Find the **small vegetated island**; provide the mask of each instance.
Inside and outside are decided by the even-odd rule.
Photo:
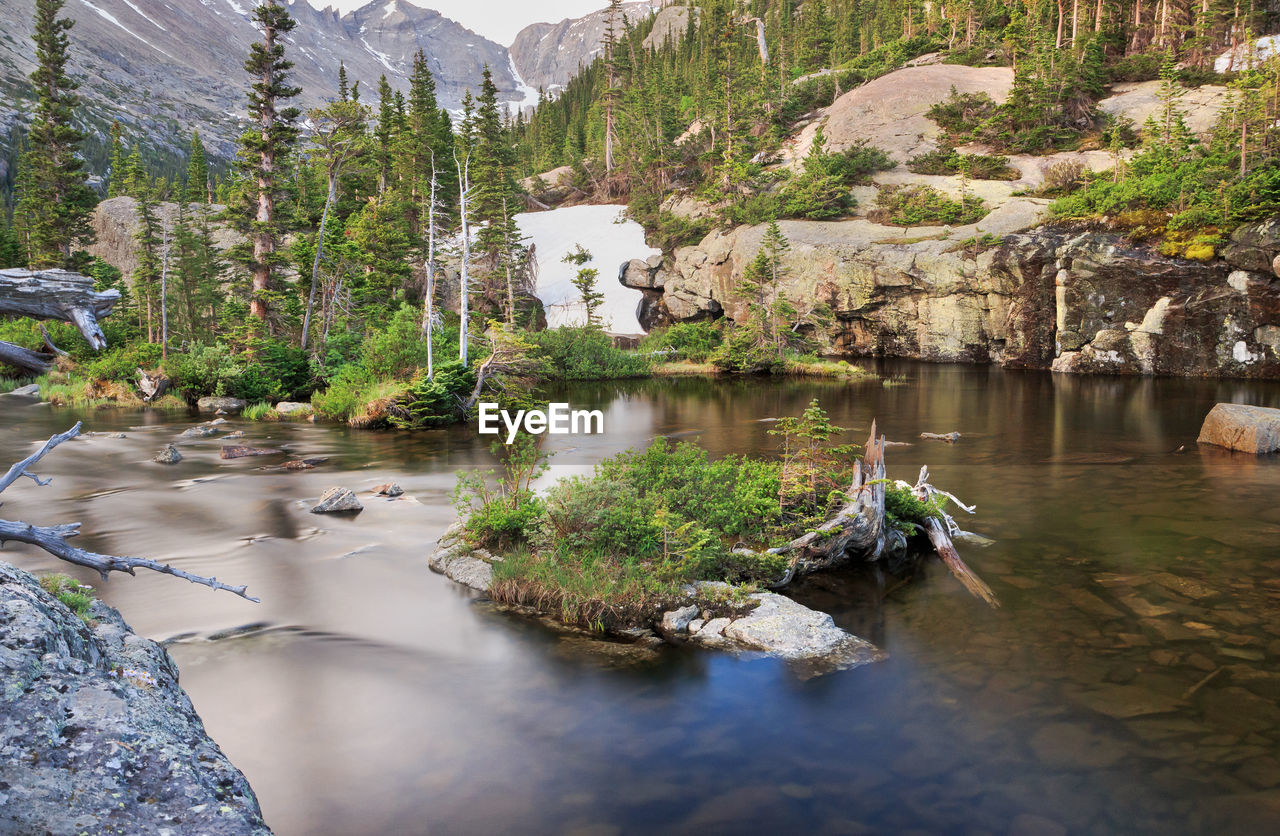
[[[842,442],[843,434],[815,399],[801,415],[780,418],[770,432],[778,440],[779,454],[771,459],[734,455],[713,459],[697,444],[659,439],[646,449],[622,452],[599,463],[591,475],[563,478],[541,494],[531,487],[547,466],[535,438],[524,434],[509,446],[494,444],[502,470],[461,473],[454,498],[462,518],[445,534],[430,566],[502,604],[546,614],[565,624],[650,643],[663,639],[717,648],[760,651],[809,664],[816,671],[849,667],[883,658],[873,645],[836,627],[829,615],[815,612],[773,591],[801,575],[860,561],[921,559],[932,547],[974,593],[995,606],[994,594],[961,562],[949,538],[960,530],[946,510],[955,498],[929,485],[926,469],[915,484],[887,480],[884,461],[885,440],[873,429],[864,449]]]

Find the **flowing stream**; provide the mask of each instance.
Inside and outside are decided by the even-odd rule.
[[[895,382],[653,380],[573,387],[568,401],[607,412],[604,436],[549,438],[558,472],[570,472],[661,434],[693,440],[717,454],[770,452],[769,418],[798,413],[813,396],[860,442],[874,417],[891,440],[916,442],[889,450],[890,476],[911,480],[926,462],[936,483],[979,507],[965,525],[995,541],[960,551],[1003,600],[999,610],[985,608],[934,562],[907,579],[860,569],[814,576],[791,593],[889,651],[888,662],[805,680],[780,661],[674,649],[646,655],[496,611],[425,567],[434,540],[454,518],[448,499],[458,470],[492,465],[486,445],[467,427],[419,433],[372,433],[325,425],[230,423],[252,444],[330,460],[312,472],[271,472],[261,459],[219,460],[219,439],[179,441],[185,460],[168,468],[149,459],[196,419],[181,413],[65,410],[0,398],[0,459],[6,466],[79,418],[98,435],[64,444],[37,469],[52,485],[17,484],[4,495],[3,517],[41,523],[81,521],[85,548],[168,560],[195,572],[249,585],[261,605],[155,574],[99,579],[12,544],[2,557],[32,571],[72,570],[146,635],[166,641],[209,731],[258,792],[267,821],[278,834],[744,832],[1273,833],[1280,813],[1280,462],[1196,447],[1198,424],[1216,400],[1280,406],[1280,385],[1247,382],[1080,378],[972,367],[892,363],[880,369]],[[366,490],[388,480],[404,486],[408,500],[365,499],[365,511],[353,519],[314,516],[307,508],[327,486]],[[955,445],[918,440],[920,431],[964,433]]]

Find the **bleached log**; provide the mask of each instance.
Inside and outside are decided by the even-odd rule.
[[[0,365],[8,365],[34,376],[45,374],[51,367],[54,359],[54,355],[29,350],[8,342],[0,341]]]
[[[21,269],[0,270],[0,314],[29,317],[41,320],[52,319],[74,323],[94,350],[103,350],[107,342],[97,321],[110,314],[120,295],[118,290],[94,291],[92,278],[78,273],[62,270],[33,271]]]
[[[20,542],[36,546],[62,560],[96,570],[105,582],[112,570],[135,575],[135,569],[142,568],[173,576],[217,590],[227,591],[256,603],[261,599],[249,597],[246,586],[230,586],[211,577],[198,576],[159,562],[147,559],[99,554],[72,546],[67,540],[80,534],[80,522],[46,527],[0,519],[0,548],[8,541]],[[28,470],[56,446],[79,435],[82,424],[78,422],[70,430],[51,436],[39,450],[11,467],[0,479],[0,494],[20,478],[28,477],[41,486],[49,484],[49,480],[43,480]]]

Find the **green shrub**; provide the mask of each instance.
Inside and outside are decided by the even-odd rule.
[[[705,362],[722,343],[724,331],[720,324],[709,322],[686,322],[673,325],[652,331],[643,338],[638,349],[641,354],[648,354],[663,361],[684,361],[698,363]]]
[[[140,342],[108,350],[99,355],[97,359],[83,363],[79,371],[82,376],[92,380],[109,380],[133,382],[137,379],[136,369],[152,370],[159,365],[162,353],[161,346],[144,342]]]
[[[932,120],[950,137],[962,140],[971,137],[975,130],[994,116],[999,106],[987,93],[960,93],[952,86],[949,98],[930,107],[926,114]]]
[[[993,156],[974,154],[962,154],[950,148],[940,148],[934,151],[919,155],[911,159],[907,164],[908,169],[915,173],[929,175],[955,175],[963,173],[970,178],[980,180],[1018,180],[1021,176],[1021,172],[1008,164],[1008,158],[1004,156]]]
[[[406,304],[394,313],[386,327],[368,335],[362,344],[361,353],[365,370],[380,380],[406,379],[426,363],[427,345],[421,334],[421,312]]]
[[[400,412],[389,416],[389,421],[394,427],[406,429],[431,428],[455,423],[466,418],[461,409],[465,400],[470,394],[475,384],[475,375],[459,361],[454,360],[437,366],[430,380],[422,372],[413,380],[404,394],[399,400]]]
[[[361,410],[368,401],[367,393],[377,384],[376,379],[360,364],[352,363],[341,367],[330,377],[328,389],[314,393],[311,400],[314,412],[321,417],[345,421]]]
[[[62,603],[83,621],[87,623],[91,623],[90,612],[94,598],[91,587],[85,586],[65,574],[57,573],[43,576],[39,580],[40,585],[44,590]]]
[[[547,492],[538,540],[539,545],[546,548],[567,550],[572,553],[606,555],[622,561],[636,561],[652,558],[662,546],[662,532],[654,517],[659,507],[655,496],[645,493],[629,481],[617,481],[595,478],[572,477],[558,482]]]
[[[646,376],[649,371],[649,360],[639,353],[625,351],[614,346],[611,338],[599,328],[566,326],[528,334],[528,340],[538,347],[547,362],[549,377],[561,380],[598,380],[628,378]]]
[[[735,326],[728,330],[720,346],[711,357],[711,361],[720,371],[736,374],[770,374],[783,372],[786,367],[786,360],[768,340],[764,339],[758,322],[753,320],[744,324]]]
[[[907,227],[929,224],[965,225],[976,222],[987,214],[982,199],[968,194],[960,201],[953,200],[938,190],[926,185],[903,186],[895,185],[882,187],[877,199],[877,208],[868,215],[874,222]]]

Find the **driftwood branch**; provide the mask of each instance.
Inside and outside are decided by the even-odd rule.
[[[147,559],[99,554],[72,546],[67,540],[80,534],[80,523],[74,523],[43,527],[0,519],[0,548],[8,541],[20,542],[36,546],[62,560],[96,570],[105,581],[112,570],[132,574],[140,568],[170,575],[217,590],[224,590],[256,603],[261,600],[248,596],[246,586],[232,586],[211,578],[194,575],[166,564]],[[41,480],[28,470],[56,446],[79,435],[82,424],[78,423],[69,430],[50,437],[39,450],[11,467],[0,479],[0,493],[22,477],[30,478],[39,485],[47,485],[49,480]]]
[[[924,524],[925,531],[935,551],[951,571],[972,594],[994,607],[999,607],[999,602],[993,590],[964,563],[950,538],[961,532],[951,515],[941,510],[938,516],[927,517]],[[941,491],[928,483],[928,467],[923,466],[913,490],[917,498],[926,503],[938,496],[946,497],[967,513],[973,514],[976,507],[966,505],[949,492]]]

